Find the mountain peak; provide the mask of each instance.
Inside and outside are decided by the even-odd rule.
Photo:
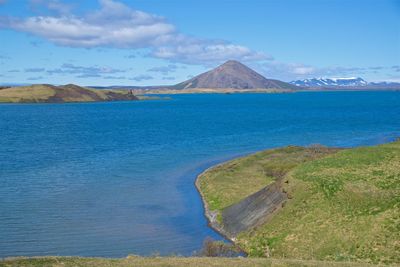
[[[227,61],[221,65],[220,65],[213,70],[219,70],[224,69],[222,70],[229,69],[233,69],[237,71],[245,71],[247,70],[254,71],[248,67],[240,62],[235,60],[229,60]]]
[[[174,87],[178,89],[205,88],[211,88],[216,89],[220,88],[229,89],[297,89],[297,86],[286,83],[276,80],[267,79],[263,76],[245,65],[235,60],[229,60],[221,65],[209,71],[199,75],[191,79],[176,85]]]
[[[226,66],[239,65],[244,66],[243,64],[238,61],[234,60],[229,60],[227,61],[221,65],[219,66]]]

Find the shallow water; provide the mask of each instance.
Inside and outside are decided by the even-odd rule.
[[[377,144],[392,140],[400,135],[400,92],[314,92],[290,94],[174,95],[170,101],[117,102],[112,103],[0,105],[0,257],[23,255],[73,255],[119,257],[131,254],[149,255],[153,253],[189,255],[200,247],[204,237],[221,238],[207,226],[200,198],[194,186],[195,176],[208,166],[232,157],[263,149],[291,144],[304,145],[317,143],[342,147]]]

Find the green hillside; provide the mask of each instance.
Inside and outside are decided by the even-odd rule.
[[[266,222],[254,228],[247,229],[233,238],[234,242],[248,254],[249,258],[166,257],[132,257],[117,259],[65,257],[47,257],[6,259],[0,262],[0,266],[369,266],[369,264],[400,264],[400,141],[377,146],[348,149],[331,149],[318,146],[306,147],[293,146],[279,149],[268,150],[221,164],[200,175],[197,184],[209,209],[223,215],[226,208],[236,204],[261,189],[278,181],[281,185],[281,190],[287,194],[287,200],[281,208],[276,210]]]
[[[0,90],[0,103],[52,103],[75,102],[90,102],[107,101],[130,100],[137,100],[139,99],[127,90],[99,90],[86,88],[71,84],[62,86],[57,86],[45,84],[39,84],[37,85],[5,88]]]
[[[267,150],[250,155],[246,157],[238,158],[214,167],[201,174],[198,180],[198,184],[206,202],[210,210],[216,212],[220,215],[220,212],[225,208],[235,203],[279,179],[301,163],[322,157],[328,155],[337,151],[337,149],[330,149],[322,147],[314,147],[307,148],[296,146],[289,146],[289,147]]]
[[[375,263],[400,263],[400,141],[372,147],[365,147],[335,151],[317,152],[315,159],[312,159],[312,150],[304,148],[288,148],[266,151],[225,163],[209,170],[199,177],[200,190],[210,210],[220,211],[273,182],[275,177],[283,175],[282,190],[287,193],[288,199],[280,209],[269,218],[267,222],[260,226],[243,232],[235,237],[235,242],[252,257],[290,258],[295,259],[333,261],[357,261]]]

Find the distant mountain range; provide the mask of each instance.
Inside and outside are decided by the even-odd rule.
[[[358,77],[351,77],[349,78],[315,78],[300,80],[291,81],[290,83],[301,87],[309,87],[316,88],[320,87],[325,88],[338,88],[342,87],[351,88],[366,88],[364,89],[373,88],[400,88],[400,83],[386,82],[368,82],[362,78]]]
[[[170,86],[174,89],[180,89],[184,90],[187,89],[202,88],[225,89],[280,89],[293,90],[300,89],[295,85],[272,79],[268,79],[238,61],[230,60],[213,69],[188,80],[173,86]]]
[[[190,79],[175,85],[153,86],[92,86],[89,88],[100,89],[125,90],[127,89],[132,90],[137,94],[156,93],[191,93],[207,92],[226,93],[250,91],[255,92],[287,92],[303,90],[362,90],[377,90],[381,89],[394,90],[400,90],[400,83],[388,82],[368,82],[360,77],[342,78],[313,78],[288,82],[267,78],[239,62],[234,60],[230,60],[213,69],[198,75]],[[2,87],[0,83],[0,89],[10,87],[7,83]],[[118,95],[117,98],[121,98],[130,97]],[[60,87],[57,91],[64,90],[65,88]],[[113,99],[111,93],[107,98]]]
[[[364,86],[368,84],[364,79],[357,77],[352,77],[350,78],[315,78],[300,80],[298,80],[290,82],[290,83],[298,86],[307,87],[330,86]]]

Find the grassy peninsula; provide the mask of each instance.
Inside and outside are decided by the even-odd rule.
[[[274,210],[262,223],[229,237],[248,254],[247,258],[172,257],[144,257],[130,256],[118,259],[67,257],[51,257],[13,258],[0,260],[0,266],[323,266],[374,266],[378,264],[388,264],[394,266],[400,263],[400,140],[384,145],[346,149],[325,148],[320,146],[302,147],[294,146],[264,151],[221,164],[207,170],[199,176],[196,184],[201,193],[208,212],[216,213],[215,223],[224,228],[226,210],[243,203],[248,204],[252,201],[260,201],[258,192],[271,193],[271,191],[262,191],[272,185],[287,196],[284,202],[275,203],[279,208]],[[251,208],[251,213],[258,210]]]
[[[242,201],[252,194],[281,178],[280,188],[287,196],[287,200],[271,215],[266,222],[241,232],[232,238],[251,257],[264,257],[330,261],[356,261],[368,263],[400,263],[400,140],[392,143],[377,146],[340,150],[292,147],[261,152],[222,164],[208,170],[198,177],[197,184],[209,213],[217,213],[216,223],[224,229],[224,211]]]
[[[201,174],[198,179],[198,186],[210,211],[216,212],[217,220],[220,224],[222,222],[221,213],[223,209],[233,204],[238,202],[251,194],[260,190],[264,187],[280,179],[296,166],[307,161],[319,158],[337,151],[337,149],[330,149],[318,146],[306,148],[297,146],[290,146],[288,147],[269,150],[260,152],[244,157],[232,160],[214,167]]]
[[[28,86],[12,87],[0,89],[0,103],[54,103],[77,102],[93,102],[110,101],[133,100],[138,100],[139,98],[131,93],[131,91],[125,90],[101,90],[91,89],[71,84],[61,86],[57,86],[46,84],[37,84]]]

